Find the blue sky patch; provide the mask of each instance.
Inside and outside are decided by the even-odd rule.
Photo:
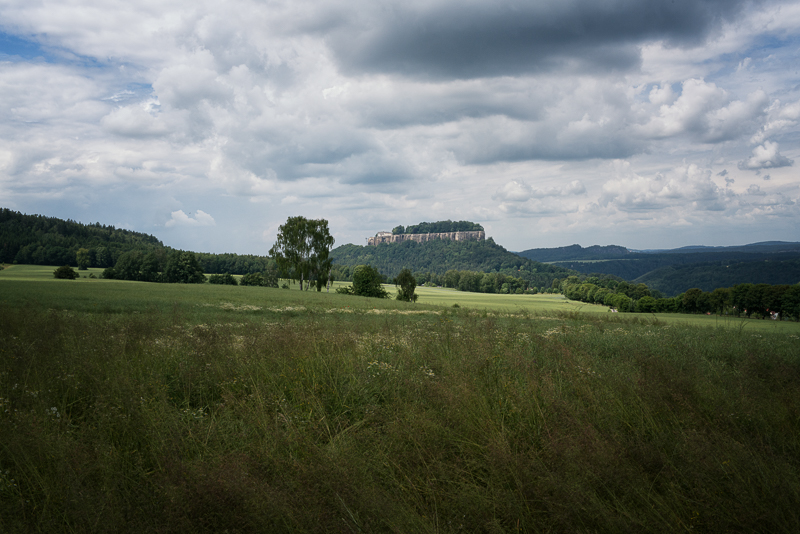
[[[5,60],[12,60],[17,57],[20,60],[31,60],[41,58],[49,61],[52,59],[46,51],[41,46],[38,42],[26,39],[10,34],[4,32],[0,32],[0,56]]]

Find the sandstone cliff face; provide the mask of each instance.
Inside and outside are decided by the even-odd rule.
[[[424,242],[439,239],[449,239],[459,241],[463,241],[476,240],[480,241],[485,239],[485,231],[470,231],[468,232],[452,232],[440,233],[418,234],[398,234],[394,235],[389,232],[380,232],[374,237],[368,238],[368,246],[376,246],[381,243],[397,243],[405,241],[409,241]]]

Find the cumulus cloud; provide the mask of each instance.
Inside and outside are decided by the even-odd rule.
[[[498,200],[509,202],[524,202],[533,198],[540,199],[547,197],[555,197],[574,196],[581,195],[586,193],[586,189],[583,183],[578,180],[573,180],[568,184],[561,186],[552,186],[541,189],[532,187],[522,181],[512,180],[500,187],[495,193],[492,198]]]
[[[652,104],[659,105],[668,105],[675,101],[676,95],[669,83],[664,83],[659,86],[654,86],[649,93],[649,100]]]
[[[158,137],[168,133],[169,129],[157,112],[159,105],[157,101],[151,100],[142,105],[134,105],[117,108],[101,119],[102,126],[111,133],[128,137]]]
[[[796,126],[800,117],[800,101],[784,105],[779,101],[776,100],[768,109],[768,118],[764,125],[751,137],[750,142],[753,144],[760,144],[770,137],[776,136]]]
[[[725,209],[727,193],[719,188],[710,178],[711,172],[694,164],[676,168],[664,174],[657,174],[652,177],[641,176],[629,170],[622,175],[603,184],[600,205],[605,207],[611,205],[622,211],[633,212],[660,210],[676,206],[690,205],[699,210],[706,211],[720,211]]]
[[[745,170],[757,170],[769,168],[776,168],[790,166],[793,164],[793,160],[787,158],[779,153],[779,147],[778,143],[767,141],[764,144],[753,149],[753,155],[748,159],[741,161],[738,165],[739,168]]]
[[[532,197],[532,188],[523,182],[513,180],[508,182],[496,191],[493,197],[495,200],[516,201],[526,201]]]
[[[171,218],[165,223],[165,227],[182,226],[215,226],[216,223],[213,217],[207,213],[198,209],[193,219],[190,214],[188,215],[181,210],[171,212]]]
[[[768,99],[764,91],[759,90],[749,95],[745,101],[731,101],[726,91],[701,79],[691,79],[683,82],[681,95],[671,104],[661,104],[658,115],[651,118],[649,122],[640,129],[641,133],[651,138],[667,138],[687,133],[704,142],[714,143],[733,139],[753,129],[756,120],[764,114]]]

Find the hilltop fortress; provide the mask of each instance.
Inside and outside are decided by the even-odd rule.
[[[474,240],[481,241],[485,239],[485,233],[482,229],[481,231],[464,231],[433,233],[420,233],[408,234],[404,233],[396,234],[389,232],[382,231],[377,233],[376,236],[368,238],[367,246],[376,246],[381,243],[397,243],[407,241],[425,242],[440,239],[448,239],[458,241],[467,241]]]

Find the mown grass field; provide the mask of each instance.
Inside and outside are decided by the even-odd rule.
[[[634,316],[587,310],[549,296],[508,297],[470,294],[422,288],[418,304],[323,293],[247,287],[164,285],[91,279],[54,281],[51,268],[12,267],[0,274],[0,532],[800,532],[800,338],[797,324],[754,320],[715,324],[706,318]]]

